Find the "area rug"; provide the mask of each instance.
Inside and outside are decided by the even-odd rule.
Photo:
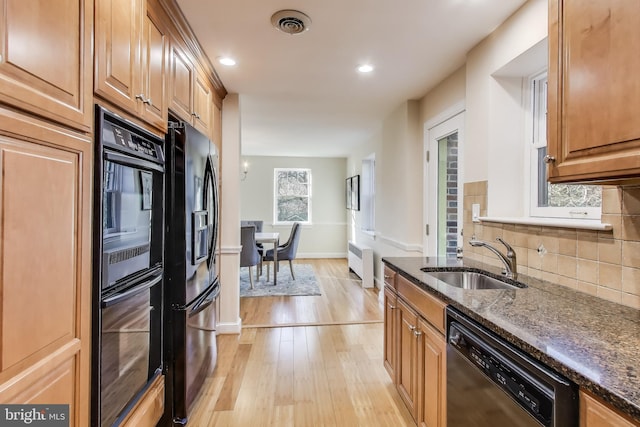
[[[244,267],[240,269],[240,297],[279,296],[296,296],[321,295],[317,280],[313,271],[313,267],[309,264],[294,264],[293,266],[296,279],[293,280],[287,263],[282,263],[277,277],[277,285],[273,286],[273,267],[271,265],[269,279],[267,282],[266,268],[266,264],[263,268],[263,273],[257,281],[254,276],[254,289],[250,289],[250,282],[248,274],[248,268]],[[252,268],[254,275],[257,267]]]

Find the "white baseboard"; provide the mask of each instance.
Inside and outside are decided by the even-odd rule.
[[[239,318],[238,321],[233,323],[218,323],[216,326],[217,335],[222,334],[240,334],[242,329],[242,322]]]
[[[347,252],[342,252],[320,253],[314,252],[312,253],[297,253],[296,259],[312,259],[333,258],[347,258]]]

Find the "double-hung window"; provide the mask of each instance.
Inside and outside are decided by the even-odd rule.
[[[274,224],[289,224],[294,222],[311,223],[311,169],[289,168],[276,168],[274,171]]]
[[[600,219],[602,194],[600,186],[594,185],[562,184],[551,184],[547,182],[547,166],[544,159],[547,154],[547,72],[530,77],[531,111],[530,120],[531,126],[529,152],[531,169],[530,216],[537,217]]]
[[[360,198],[361,196],[361,229],[366,232],[373,233],[375,229],[375,154],[372,154],[362,160],[362,176]]]

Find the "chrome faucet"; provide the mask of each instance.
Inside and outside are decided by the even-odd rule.
[[[485,247],[495,253],[503,263],[505,267],[503,274],[508,278],[516,280],[517,278],[517,265],[516,254],[512,247],[501,238],[499,237],[495,239],[503,244],[507,248],[506,255],[485,241],[477,240],[474,235],[470,241],[470,245],[476,247]]]

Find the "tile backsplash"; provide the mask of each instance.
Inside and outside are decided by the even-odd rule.
[[[468,243],[473,235],[485,241],[495,241],[496,237],[501,237],[513,247],[517,255],[519,273],[567,286],[583,292],[632,307],[640,309],[640,187],[603,186],[602,222],[612,224],[612,231],[595,231],[567,228],[491,223],[473,223],[471,209],[473,203],[480,203],[480,216],[485,216],[487,211],[487,181],[464,183],[464,257],[497,266],[503,265],[494,254],[482,247],[473,247]]]

